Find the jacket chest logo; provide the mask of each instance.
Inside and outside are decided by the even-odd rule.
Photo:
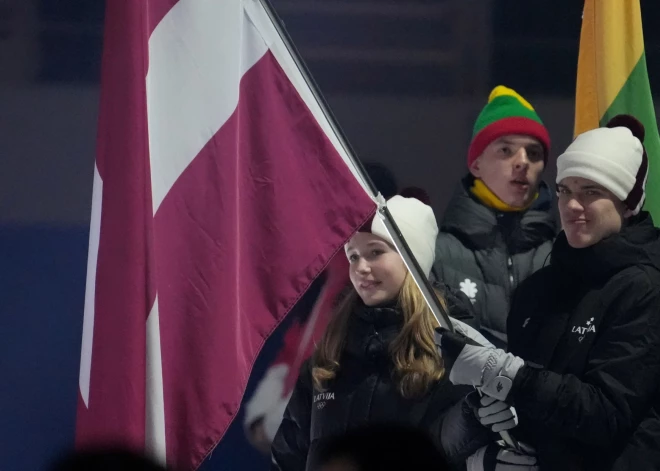
[[[594,323],[594,317],[592,317],[586,322],[584,326],[573,326],[571,332],[578,335],[578,341],[581,343],[587,335],[592,333],[595,334],[596,330]]]
[[[313,402],[318,410],[322,409],[326,406],[328,401],[336,399],[334,392],[324,392],[322,393],[318,393],[313,396]]]
[[[478,290],[477,288],[477,284],[468,278],[465,279],[465,280],[459,283],[460,290],[468,297],[473,304],[475,303]]]

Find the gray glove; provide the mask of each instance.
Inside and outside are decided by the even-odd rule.
[[[443,358],[450,367],[449,380],[456,385],[468,385],[480,388],[483,393],[505,402],[512,387],[515,376],[520,368],[524,365],[524,361],[520,358],[503,350],[473,345],[471,341],[462,335],[439,328],[435,329],[435,342],[438,347]]]
[[[534,449],[520,442],[520,444],[524,451],[517,451],[503,446],[497,443],[493,443],[480,449],[466,460],[467,471],[539,471]]]
[[[476,412],[480,423],[492,431],[497,433],[503,431],[510,430],[518,425],[518,418],[515,408],[503,402],[489,396],[482,396]]]

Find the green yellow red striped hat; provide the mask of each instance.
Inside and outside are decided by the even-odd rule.
[[[530,103],[512,89],[499,85],[491,91],[487,105],[483,108],[474,125],[472,140],[468,152],[468,168],[481,155],[486,147],[497,138],[507,135],[517,134],[530,136],[539,140],[545,149],[544,158],[546,162],[550,147],[550,139],[549,134],[540,118]]]

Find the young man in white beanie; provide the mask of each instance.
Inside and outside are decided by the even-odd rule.
[[[468,387],[454,386],[445,378],[443,362],[435,347],[434,334],[435,320],[379,217],[375,218],[349,240],[345,247],[352,289],[336,310],[311,359],[303,365],[272,447],[274,468],[284,471],[317,470],[319,454],[329,439],[362,425],[386,422],[417,427],[429,434],[439,445],[441,423],[446,412],[472,390]],[[424,274],[429,276],[435,255],[435,242],[438,230],[432,208],[416,199],[394,196],[386,204]],[[469,301],[462,310],[459,300],[446,291],[440,289],[438,296],[453,318],[462,317],[470,310]],[[467,326],[455,320],[456,328],[467,334]]]
[[[436,340],[445,358],[455,358],[449,378],[453,384],[477,385],[484,394],[516,407],[520,424],[511,434],[535,447],[541,470],[660,470],[660,415],[658,395],[660,391],[660,231],[654,227],[651,216],[642,210],[649,163],[643,145],[644,127],[632,116],[616,116],[607,126],[581,134],[558,159],[557,179],[560,215],[563,228],[553,246],[550,265],[531,276],[517,291],[508,321],[509,353],[467,344],[462,337],[439,331]]]

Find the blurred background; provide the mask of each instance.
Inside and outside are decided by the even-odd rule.
[[[103,28],[104,2],[100,0],[0,0],[0,380],[0,469],[38,469],[73,441],[95,143]],[[474,120],[493,86],[503,84],[516,89],[533,104],[551,132],[553,146],[547,181],[553,181],[554,158],[572,139],[574,95],[582,5],[580,0],[405,0],[271,0],[361,160],[382,162],[393,171],[402,187],[412,185],[426,189],[439,217],[465,170],[466,152]],[[660,1],[641,0],[651,89],[660,94]],[[232,430],[235,447],[217,449],[205,469],[251,469],[248,445],[242,442],[241,430]],[[256,371],[263,367],[269,355],[267,350]]]

